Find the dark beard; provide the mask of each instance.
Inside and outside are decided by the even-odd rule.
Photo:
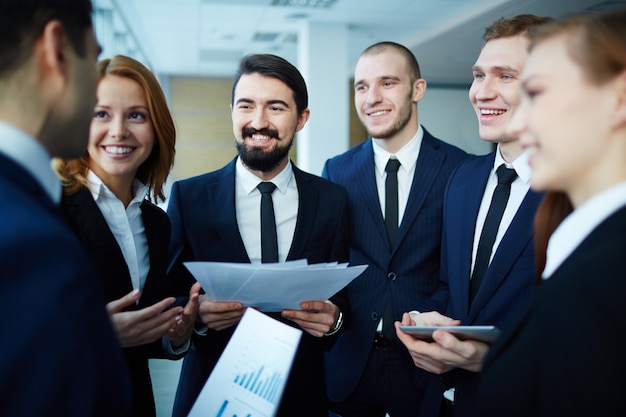
[[[269,172],[275,169],[286,158],[293,143],[293,139],[290,141],[288,146],[279,146],[284,140],[280,139],[279,144],[269,151],[247,146],[245,142],[240,143],[236,142],[236,147],[238,154],[245,166],[254,171]],[[278,138],[278,132],[274,130],[268,130],[266,129],[260,130],[245,128],[242,131],[242,138],[250,137],[253,134],[258,133],[272,137]]]

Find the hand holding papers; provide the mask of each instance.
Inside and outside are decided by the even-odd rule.
[[[253,309],[248,309],[244,315],[191,410],[189,417],[210,416],[224,417],[233,415],[270,417],[275,416],[302,332],[269,317]]]
[[[357,277],[366,269],[367,265],[349,267],[345,264],[331,263],[307,265],[306,259],[282,263],[260,264],[227,263],[219,262],[186,262],[185,264],[196,280],[200,282],[206,294],[214,301],[239,301],[246,307],[251,306],[267,312],[280,311],[284,309],[300,309],[301,301],[318,300],[327,300]]]

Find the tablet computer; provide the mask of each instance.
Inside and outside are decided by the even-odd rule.
[[[487,343],[491,343],[500,335],[500,330],[494,326],[400,326],[400,329],[414,337],[427,341],[432,341],[432,334],[435,330],[440,329],[447,331],[451,333],[461,340],[475,340]]]

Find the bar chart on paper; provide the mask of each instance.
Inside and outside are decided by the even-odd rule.
[[[216,415],[218,417],[225,417],[228,415],[226,414],[225,413],[227,408],[229,404],[229,401],[225,399],[221,406]],[[245,413],[245,417],[252,417],[252,415],[251,413],[247,413],[246,415]],[[238,416],[237,414],[233,414],[233,417],[237,417]]]
[[[288,326],[252,309],[248,309],[215,367],[190,413],[188,417],[273,417],[278,407],[301,334],[301,331]]]
[[[236,375],[233,382],[248,391],[273,404],[277,404],[279,399],[278,395],[280,387],[285,383],[284,376],[279,372],[275,371],[264,375],[265,366],[261,366],[258,370]]]

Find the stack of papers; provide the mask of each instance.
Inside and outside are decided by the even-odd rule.
[[[226,263],[222,262],[185,262],[185,266],[192,274],[212,301],[239,301],[246,307],[253,307],[266,312],[273,312],[289,309],[300,310],[301,301],[327,300],[364,272],[368,265],[350,266],[346,263],[340,264],[336,262],[309,265],[305,259],[282,263],[260,264]]]

